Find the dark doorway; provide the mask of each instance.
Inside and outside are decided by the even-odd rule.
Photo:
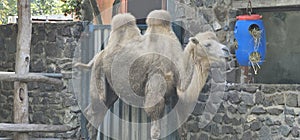
[[[145,24],[145,20],[149,12],[153,11],[154,10],[161,9],[165,9],[161,6],[163,5],[163,0],[129,0],[128,3],[128,13],[129,13],[133,14],[136,18],[137,20],[137,24]]]
[[[255,77],[256,83],[279,84],[299,84],[300,82],[300,34],[299,36],[300,30],[299,26],[300,24],[300,15],[299,11],[284,11],[286,12],[278,11],[272,12],[264,12],[259,14],[262,14],[266,32],[267,43],[266,58],[266,62],[263,63],[261,70],[258,71],[258,75]]]

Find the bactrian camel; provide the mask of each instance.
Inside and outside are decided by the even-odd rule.
[[[151,139],[157,139],[161,138],[161,127],[165,105],[172,96],[178,99],[176,103],[172,105],[173,109],[171,115],[177,117],[177,123],[183,123],[192,111],[195,104],[197,102],[198,96],[206,81],[210,67],[210,64],[222,62],[228,51],[226,47],[218,42],[216,35],[212,32],[199,33],[195,37],[191,37],[185,49],[182,49],[181,45],[172,29],[170,24],[171,18],[170,14],[166,11],[162,10],[154,10],[148,16],[146,22],[148,27],[144,35],[141,35],[134,18],[131,14],[119,14],[113,17],[111,27],[112,28],[107,46],[93,58],[89,64],[76,64],[77,67],[92,68],[91,77],[90,93],[92,101],[85,111],[85,114],[90,122],[94,127],[98,127],[103,121],[106,112],[114,103],[119,98],[131,105],[143,108],[147,114],[151,119]]]

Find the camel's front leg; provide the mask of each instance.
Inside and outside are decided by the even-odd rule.
[[[161,82],[161,81],[160,77],[153,76],[147,83],[145,87],[145,110],[147,114],[151,119],[151,139],[154,140],[159,139],[160,137],[160,133],[161,131],[159,119],[162,118],[164,112],[165,104],[164,93],[166,90],[165,86],[166,87],[165,83]]]
[[[161,138],[160,137],[160,133],[161,131],[159,119],[163,116],[164,109],[165,105],[164,101],[165,101],[163,97],[162,96],[148,95],[150,94],[146,95],[146,100],[145,105],[152,105],[152,103],[156,103],[154,106],[149,107],[145,108],[145,110],[147,114],[151,119],[151,139],[154,140]],[[157,102],[157,100],[161,100],[158,103]]]

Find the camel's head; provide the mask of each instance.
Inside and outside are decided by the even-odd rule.
[[[192,55],[197,58],[194,59],[207,59],[212,63],[216,62],[220,62],[226,58],[230,57],[229,56],[229,51],[227,47],[219,42],[215,33],[211,32],[203,32],[205,33],[200,33],[195,36],[196,37],[191,37],[187,47],[189,47],[193,54]]]

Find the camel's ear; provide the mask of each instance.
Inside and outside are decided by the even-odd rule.
[[[196,45],[200,43],[199,42],[197,38],[193,37],[192,37],[188,39],[190,40],[188,41],[190,41]]]

